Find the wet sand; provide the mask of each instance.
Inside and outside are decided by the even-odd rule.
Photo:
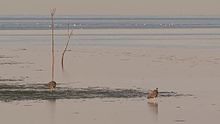
[[[150,40],[140,42],[146,46],[141,46],[138,41],[138,46],[127,46],[95,45],[97,42],[92,45],[87,45],[76,42],[71,43],[68,51],[65,56],[65,71],[62,72],[60,61],[62,51],[65,43],[59,42],[56,48],[56,66],[55,79],[58,83],[58,87],[74,88],[103,87],[113,89],[121,88],[122,89],[132,89],[140,91],[144,93],[149,89],[158,87],[160,92],[175,92],[186,95],[165,97],[167,96],[160,96],[155,103],[147,100],[145,96],[126,98],[84,98],[74,99],[28,100],[1,101],[0,104],[0,122],[7,124],[15,123],[20,124],[38,123],[45,124],[56,124],[63,123],[67,124],[78,123],[89,123],[93,124],[110,123],[122,124],[145,123],[176,124],[176,123],[199,124],[214,123],[218,122],[220,114],[220,106],[219,85],[220,75],[219,71],[220,57],[220,51],[219,44],[216,39],[215,41],[207,39],[203,41],[199,40],[193,40],[190,42],[177,42],[182,47],[170,46],[166,46],[166,43],[171,44],[176,41],[168,42],[170,41],[156,42]],[[50,81],[50,42],[46,42],[50,36],[41,37],[33,36],[29,37],[17,36],[13,37],[5,36],[0,38],[1,41],[10,40],[18,41],[13,43],[3,42],[0,43],[0,83],[10,85],[45,84]],[[198,42],[204,45],[199,47],[193,46]],[[57,40],[65,41],[65,37],[58,37]],[[40,42],[26,42],[32,39]],[[216,43],[215,47],[212,48],[212,43]],[[165,44],[165,47],[161,47],[160,44]]]

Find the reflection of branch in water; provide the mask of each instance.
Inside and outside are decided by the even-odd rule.
[[[153,117],[155,120],[156,122],[158,119],[158,113],[159,113],[158,109],[158,105],[157,101],[153,100],[149,100],[148,103],[149,109],[153,115]]]
[[[48,100],[48,106],[49,116],[49,120],[50,124],[54,124],[55,120],[56,116],[55,118],[56,112],[56,99],[52,99]]]

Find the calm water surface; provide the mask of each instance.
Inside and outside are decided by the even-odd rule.
[[[55,93],[64,97],[55,97],[41,85],[46,83],[49,79],[47,75],[50,71],[50,21],[48,17],[44,16],[0,16],[0,96],[1,100],[0,105],[0,122],[6,124],[40,124],[58,124],[62,123],[67,124],[77,123],[108,124],[131,124],[138,123],[142,124],[150,123],[173,124],[180,123],[195,124],[218,123],[220,114],[220,104],[219,97],[212,94],[219,94],[218,86],[219,76],[212,70],[217,70],[219,59],[215,52],[220,50],[220,17],[106,17],[108,16],[100,17],[90,16],[86,17],[76,16],[57,16],[55,21],[56,31],[56,55],[59,56],[67,40],[66,31],[68,23],[74,30],[74,34],[71,39],[67,64],[72,65],[69,69],[68,73],[63,74],[60,69],[56,70],[59,90]],[[137,63],[142,63],[141,59],[151,57],[147,49],[156,48],[166,61],[158,66],[159,71],[166,71],[164,66],[176,58],[171,56],[175,53],[168,53],[171,57],[166,58],[166,54],[159,50],[165,50],[176,49],[185,51],[187,56],[191,63],[195,64],[204,62],[199,53],[204,53],[208,52],[206,61],[211,63],[210,66],[202,68],[202,71],[211,75],[203,77],[199,74],[194,77],[193,72],[201,68],[187,68],[190,72],[180,76],[177,71],[172,83],[172,75],[166,74],[170,77],[157,76],[157,68],[151,72],[154,73],[153,83],[146,86],[145,78],[139,75],[145,75],[134,68],[134,76],[127,76],[124,71],[120,71],[121,66],[117,66],[119,73],[109,75],[110,79],[105,75],[98,77],[102,69],[109,64],[108,57],[113,57],[112,63],[116,65],[122,61],[126,67],[135,67]],[[169,93],[164,96],[160,96],[158,101],[148,102],[145,97],[147,89],[152,87],[159,86],[162,92]],[[82,72],[83,67],[88,67],[97,71],[97,75],[87,72]],[[183,71],[178,63],[180,60],[177,55],[178,62],[174,62],[174,70]],[[91,64],[101,68],[94,69],[88,65],[85,61],[91,61]],[[74,64],[83,65],[75,72]],[[103,65],[95,65],[96,61],[103,61]],[[139,53],[134,54],[135,49],[144,51]],[[90,59],[86,60],[90,57],[99,58],[96,60]],[[186,51],[194,51],[193,56]],[[42,95],[47,99],[37,98]],[[85,81],[95,78],[97,80]],[[22,97],[16,97],[20,93]],[[112,48],[117,51],[111,52]],[[101,52],[95,51],[99,48]],[[180,95],[171,94],[175,92]],[[80,77],[85,74],[87,77]],[[122,79],[125,74],[126,79]],[[30,97],[33,93],[35,97]],[[118,88],[122,89],[119,93]],[[116,76],[122,72],[120,76]]]

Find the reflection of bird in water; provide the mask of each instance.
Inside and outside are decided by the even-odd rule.
[[[49,114],[48,112],[48,118],[49,120],[47,121],[51,122],[48,124],[54,124],[56,120],[55,121],[56,117],[55,118],[56,114],[56,99],[52,99],[48,100],[48,106],[47,106]]]
[[[50,81],[48,84],[48,88],[52,90],[55,88],[56,88],[56,82],[54,81]]]
[[[158,104],[156,98],[157,96],[158,98],[158,88],[157,88],[153,90],[149,90],[147,94],[147,99],[150,99],[148,101],[148,105],[154,116],[152,117],[156,120],[154,121],[157,121],[158,115]]]
[[[158,88],[157,88],[153,90],[149,90],[148,92],[147,99],[150,99],[158,97]]]
[[[158,119],[159,108],[158,107],[158,103],[154,101],[148,101],[148,107],[150,111],[151,115],[152,120],[153,118],[154,123],[157,123]]]
[[[155,102],[148,101],[149,108],[151,108],[152,112],[156,114],[157,116],[158,112],[158,104],[159,103]]]

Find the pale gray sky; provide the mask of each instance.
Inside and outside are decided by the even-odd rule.
[[[0,15],[17,15],[15,14],[24,15],[34,15],[32,14],[44,15],[48,14],[50,8],[57,7],[57,14],[62,15],[181,15],[179,16],[186,15],[220,15],[220,0],[0,0]]]

